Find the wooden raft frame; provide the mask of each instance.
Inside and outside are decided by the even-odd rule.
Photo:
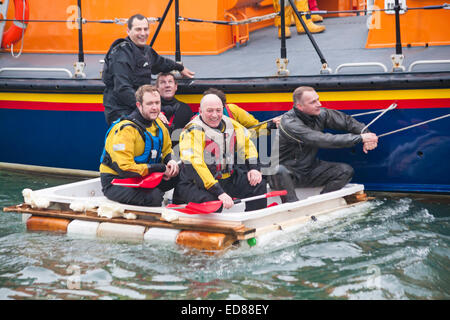
[[[238,240],[246,240],[270,232],[278,230],[282,230],[289,227],[302,224],[308,221],[315,221],[316,217],[341,209],[350,207],[357,203],[364,202],[374,198],[368,198],[364,192],[359,192],[343,197],[348,204],[313,213],[307,212],[303,215],[297,216],[287,220],[269,224],[256,228],[247,228],[243,223],[231,221],[211,221],[194,219],[187,217],[179,217],[177,220],[170,222],[162,220],[160,213],[156,213],[130,210],[125,210],[125,213],[131,213],[136,215],[138,219],[126,219],[122,217],[113,218],[99,217],[96,211],[92,210],[83,212],[77,212],[67,208],[57,209],[43,209],[33,208],[29,205],[24,203],[17,205],[2,208],[4,212],[15,212],[21,214],[31,214],[32,216],[49,217],[76,220],[81,220],[97,222],[109,222],[121,224],[138,225],[146,227],[146,231],[152,227],[218,233],[229,235]]]
[[[74,220],[81,220],[97,222],[107,222],[132,225],[139,225],[148,228],[154,227],[184,230],[201,231],[216,233],[220,233],[233,235],[238,239],[246,238],[246,235],[255,231],[255,229],[247,228],[242,224],[223,222],[211,224],[212,223],[201,223],[185,219],[178,219],[172,222],[168,222],[160,218],[162,214],[130,210],[125,210],[125,213],[132,213],[136,215],[138,219],[126,219],[122,217],[111,218],[99,217],[96,211],[92,210],[83,212],[76,212],[72,210],[52,209],[45,209],[33,208],[29,205],[24,203],[17,205],[2,208],[4,212],[13,212],[21,214],[30,214],[33,216],[50,217]]]

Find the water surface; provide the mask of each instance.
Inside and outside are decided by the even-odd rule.
[[[411,198],[406,197],[381,197],[353,208],[342,210],[302,227],[261,238],[256,247],[243,246],[234,248],[219,256],[209,256],[193,254],[175,245],[125,242],[100,239],[81,239],[59,234],[27,232],[20,214],[0,212],[0,299],[270,299],[450,299],[450,202],[444,199]],[[76,181],[78,179],[40,176],[0,170],[0,208],[23,202],[21,192],[24,188],[39,189]]]

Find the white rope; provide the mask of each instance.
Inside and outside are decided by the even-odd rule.
[[[383,108],[382,110],[378,110],[372,111],[361,113],[351,115],[352,117],[356,117],[366,115],[377,113],[383,112],[384,110]]]
[[[412,128],[419,126],[424,124],[442,119],[443,119],[450,116],[450,113],[436,118],[435,118],[425,121],[412,125],[399,129],[392,131],[379,135],[378,134],[378,138],[389,135],[395,133],[399,132]]]
[[[396,105],[398,104],[394,103],[387,108],[383,110],[381,114],[380,114],[376,117],[368,124],[361,130],[361,134],[371,125],[382,116],[388,111],[395,109],[398,106]]]

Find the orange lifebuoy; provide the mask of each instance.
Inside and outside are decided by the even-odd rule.
[[[16,43],[21,39],[24,32],[27,26],[28,22],[21,22],[29,19],[29,13],[28,0],[14,0],[15,10],[15,20],[11,26],[3,34],[2,42],[1,44],[1,48],[10,48],[12,44]]]

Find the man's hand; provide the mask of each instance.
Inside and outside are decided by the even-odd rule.
[[[185,67],[184,67],[183,71],[180,72],[181,75],[186,78],[193,78],[195,74],[196,73],[192,71]]]
[[[273,117],[272,122],[276,124],[277,127],[277,129],[281,121],[281,116],[275,118],[274,119]]]
[[[364,153],[368,154],[368,151],[375,149],[377,147],[377,143],[369,142],[365,143],[364,142],[363,149]]]
[[[261,182],[262,180],[262,176],[261,172],[258,171],[254,169],[252,170],[250,170],[247,175],[248,179],[249,182],[251,186],[255,186]]]
[[[163,177],[164,180],[168,180],[173,177],[174,177],[178,174],[179,170],[179,167],[176,161],[172,160],[171,160],[167,163],[166,168],[166,170]]]
[[[161,112],[160,112],[158,116],[161,121],[165,124],[168,125],[169,123],[169,122],[165,115]]]
[[[363,143],[363,152],[367,154],[367,152],[376,148],[378,143],[378,137],[373,133],[365,133],[361,135]]]
[[[223,205],[223,208],[227,209],[231,208],[234,204],[233,200],[232,199],[228,194],[224,192],[220,195],[219,195],[218,199],[222,201]]]

